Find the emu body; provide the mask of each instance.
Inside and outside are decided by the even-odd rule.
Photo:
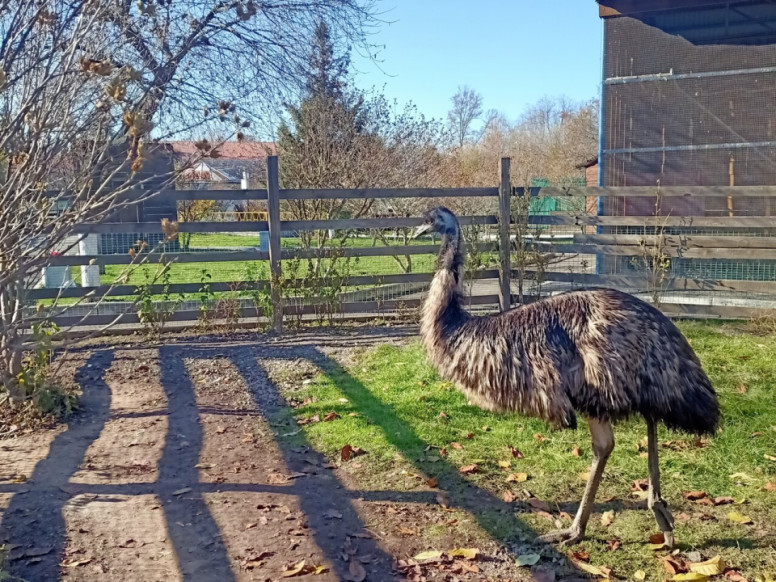
[[[673,519],[660,495],[656,423],[695,434],[712,434],[720,421],[717,397],[691,346],[672,322],[654,307],[628,294],[609,289],[596,289],[562,294],[495,315],[480,317],[469,315],[461,306],[460,280],[463,261],[460,228],[454,214],[442,207],[429,212],[419,232],[434,230],[443,234],[438,267],[425,303],[421,323],[421,336],[430,359],[442,377],[455,383],[477,406],[494,411],[511,411],[545,419],[559,428],[577,428],[577,412],[587,418],[593,440],[593,467],[580,508],[571,528],[543,537],[547,541],[575,542],[583,537],[601,475],[615,442],[611,424],[634,414],[641,414],[648,424],[650,484],[649,504],[669,546],[673,544]]]

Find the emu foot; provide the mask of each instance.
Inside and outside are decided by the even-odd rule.
[[[668,509],[666,503],[661,499],[659,499],[653,503],[651,508],[654,514],[660,530],[664,533],[664,544],[667,549],[673,549],[675,542],[673,532],[674,518]]]
[[[580,528],[571,527],[566,529],[556,530],[544,535],[538,537],[538,540],[545,543],[556,543],[560,542],[560,546],[572,545],[582,540],[584,536],[584,533]]]

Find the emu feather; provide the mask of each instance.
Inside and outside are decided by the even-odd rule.
[[[551,540],[576,541],[583,535],[602,470],[615,442],[610,424],[637,413],[646,419],[651,440],[656,440],[656,423],[695,434],[714,434],[719,423],[718,399],[694,351],[676,326],[656,308],[628,294],[608,288],[565,293],[495,315],[476,318],[462,309],[460,283],[463,261],[460,226],[452,212],[442,207],[429,211],[419,232],[434,230],[442,234],[439,262],[422,314],[421,336],[430,359],[442,377],[455,383],[473,403],[491,411],[512,411],[545,419],[559,428],[577,428],[576,412],[587,417],[593,438],[594,466],[583,503],[572,528],[547,537]],[[659,493],[659,476],[656,445],[650,448],[650,505],[670,545],[672,541],[672,519]]]

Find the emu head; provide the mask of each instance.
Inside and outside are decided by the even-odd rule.
[[[459,231],[459,224],[455,215],[448,209],[444,207],[437,207],[427,212],[423,217],[424,223],[418,227],[414,233],[413,237],[417,237],[432,231],[442,234],[446,234],[456,239]]]

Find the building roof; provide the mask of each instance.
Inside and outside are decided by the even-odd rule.
[[[667,33],[683,37],[694,44],[735,44],[760,45],[776,43],[776,4],[769,0],[598,0],[600,17],[631,16]]]
[[[270,142],[234,141],[226,141],[216,147],[214,151],[216,151],[219,157],[215,159],[250,160],[264,160],[270,155],[276,155],[277,151],[276,143]],[[197,155],[201,153],[196,146],[194,141],[170,141],[172,142],[163,142],[170,147],[174,155],[179,156],[186,156]]]

